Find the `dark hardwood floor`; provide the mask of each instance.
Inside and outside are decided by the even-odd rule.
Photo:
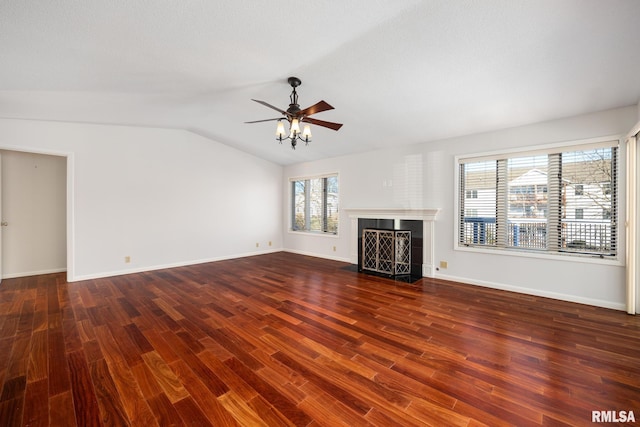
[[[328,426],[519,425],[591,425],[592,411],[632,411],[640,424],[640,318],[622,312],[431,279],[421,279],[411,284],[356,273],[343,263],[285,253],[267,255],[89,281],[66,283],[64,273],[4,280],[0,286],[0,426],[71,426],[128,425],[249,426],[268,425]]]

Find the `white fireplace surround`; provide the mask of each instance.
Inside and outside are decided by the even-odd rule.
[[[399,228],[399,220],[423,220],[423,250],[422,273],[423,277],[434,277],[435,268],[434,253],[434,229],[436,217],[440,209],[434,208],[413,209],[407,208],[349,208],[343,210],[348,214],[351,221],[350,254],[351,263],[358,265],[358,218],[371,219],[390,219],[394,220],[395,228]]]

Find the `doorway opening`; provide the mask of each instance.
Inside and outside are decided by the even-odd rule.
[[[2,226],[0,232],[0,278],[11,278],[68,271],[68,229],[68,156],[1,149],[0,154],[0,202]]]

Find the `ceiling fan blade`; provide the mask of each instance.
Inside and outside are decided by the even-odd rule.
[[[271,119],[265,119],[261,120],[251,121],[243,122],[247,124],[256,123],[265,122],[269,121],[284,120],[281,118],[275,118]]]
[[[332,130],[339,130],[343,125],[343,124],[324,121],[311,118],[307,117],[303,118],[303,122],[307,122],[316,125],[332,129]]]
[[[284,115],[288,114],[283,110],[268,103],[264,101],[253,99],[251,100],[254,101],[267,107],[275,110],[279,112]]]
[[[300,111],[299,114],[305,116],[309,116],[320,112],[335,109],[332,106],[323,100],[315,104]]]

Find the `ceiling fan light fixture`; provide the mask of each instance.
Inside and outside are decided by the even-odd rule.
[[[294,150],[298,140],[303,141],[307,144],[311,141],[311,131],[310,126],[306,122],[331,129],[337,131],[342,127],[342,124],[319,120],[308,117],[314,114],[333,109],[333,107],[323,100],[313,105],[304,109],[300,109],[296,88],[301,85],[301,80],[296,77],[289,77],[288,82],[292,88],[289,107],[287,110],[283,110],[264,101],[253,99],[252,100],[262,105],[277,111],[285,117],[279,118],[251,121],[244,123],[256,123],[277,120],[276,138],[281,144],[284,139],[291,139],[291,145]],[[283,120],[289,121],[289,135],[285,133]],[[305,122],[302,134],[300,130],[300,124],[301,120]]]

